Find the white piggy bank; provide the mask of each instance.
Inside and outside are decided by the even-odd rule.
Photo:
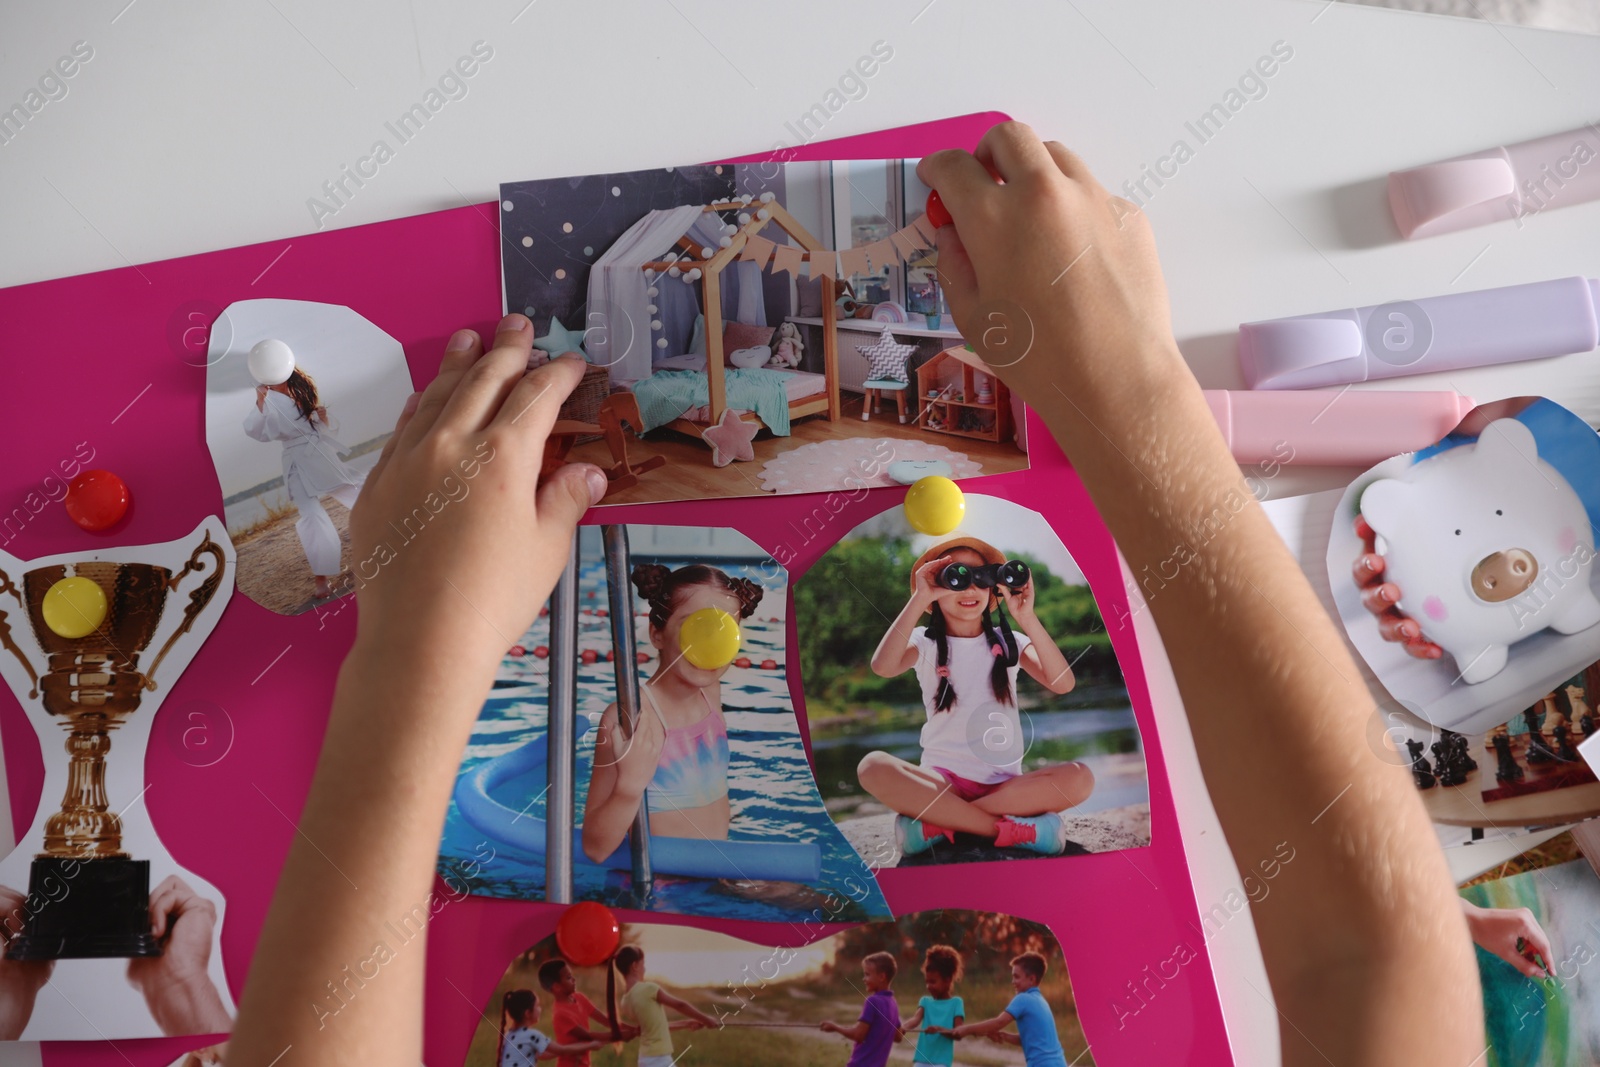
[[[1489,423],[1475,444],[1462,445],[1414,464],[1402,477],[1381,479],[1365,488],[1359,511],[1381,539],[1388,579],[1400,588],[1402,611],[1418,620],[1424,635],[1454,657],[1463,681],[1476,684],[1494,676],[1507,665],[1509,646],[1547,628],[1567,635],[1600,623],[1600,605],[1590,588],[1593,537],[1584,503],[1554,466],[1539,458],[1533,432],[1513,418]]]

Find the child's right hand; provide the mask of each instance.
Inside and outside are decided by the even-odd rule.
[[[617,776],[614,790],[630,798],[642,796],[651,782],[658,767],[664,743],[664,735],[659,722],[652,715],[639,715],[631,738],[624,734],[617,712],[612,708],[610,722],[605,724],[598,739],[595,760],[595,766],[615,765]]]
[[[943,568],[952,561],[948,555],[943,555],[926,563],[916,571],[913,597],[925,610],[941,597],[952,592],[937,584],[937,578]]]
[[[1132,395],[1176,373],[1193,382],[1172,337],[1166,291],[1151,231],[1144,214],[1128,201],[1108,193],[1075,155],[1058,142],[1042,142],[1027,125],[1008,121],[989,129],[972,154],[953,149],[927,155],[917,165],[918,178],[938,191],[955,224],[938,230],[939,277],[960,332],[1005,382],[1035,406],[1047,406],[1086,382]]]

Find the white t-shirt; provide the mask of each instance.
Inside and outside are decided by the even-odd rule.
[[[1014,702],[1002,705],[995,697],[989,680],[994,656],[986,636],[963,637],[947,636],[949,680],[957,696],[947,711],[934,711],[939,680],[937,643],[919,626],[912,633],[912,644],[919,654],[915,666],[928,719],[921,732],[921,767],[942,768],[971,781],[987,784],[998,783],[1021,774],[1021,760],[1027,746],[1015,700],[1020,663],[1007,670]],[[1014,631],[1019,654],[1032,643],[1027,635]]]
[[[537,1029],[518,1027],[505,1032],[499,1067],[533,1067],[537,1056],[545,1051],[552,1043],[552,1039]]]

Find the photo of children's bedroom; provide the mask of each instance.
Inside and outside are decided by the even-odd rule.
[[[961,479],[1027,467],[1023,407],[970,349],[954,325],[939,281],[933,229],[923,213],[928,191],[915,176],[913,159],[714,164],[501,185],[502,270],[506,311],[524,313],[535,323],[537,361],[574,352],[592,365],[584,381],[563,407],[553,446],[561,458],[598,463],[612,478],[606,504],[844,490],[908,483],[931,472]]]

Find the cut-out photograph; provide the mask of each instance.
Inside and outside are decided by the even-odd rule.
[[[1458,887],[1474,944],[1483,993],[1488,1045],[1484,1058],[1489,1067],[1565,1067],[1600,1062],[1600,979],[1595,975],[1596,945],[1594,918],[1600,911],[1600,839],[1591,823],[1553,837]]]
[[[1389,694],[1411,713],[1441,729],[1480,736],[1515,718],[1600,657],[1600,572],[1593,566],[1596,522],[1600,519],[1600,436],[1578,416],[1545,398],[1519,398],[1477,407],[1438,445],[1384,461],[1350,483],[1334,514],[1325,561],[1333,602],[1351,642]]]
[[[581,528],[571,612],[563,605],[561,590],[506,654],[466,750],[441,844],[439,873],[476,895],[541,900],[552,878],[570,885],[574,899],[690,915],[791,922],[812,913],[822,900],[846,901],[834,922],[865,921],[890,914],[874,878],[828,816],[807,762],[788,688],[787,574],[764,550],[730,528],[622,526]]]
[[[401,343],[348,307],[303,301],[266,299],[234,302],[225,309],[211,327],[207,360],[206,438],[224,497],[224,517],[239,555],[238,590],[245,596],[278,614],[297,615],[342,597],[378,573],[374,561],[354,560],[349,549],[348,516],[413,387]],[[453,478],[432,499],[443,502],[467,491],[466,482]],[[415,535],[439,509],[420,495]]]
[[[896,506],[859,525],[832,547],[796,582],[795,599],[806,710],[818,781],[830,813],[862,857],[874,867],[1050,857],[1146,846],[1150,840],[1148,783],[1139,728],[1098,605],[1079,567],[1042,516],[1006,499],[967,493],[962,525],[942,538],[917,533]]]
[[[37,796],[12,798],[32,805],[31,816],[0,866],[0,1041],[83,1041],[218,1034],[231,1030],[234,1008],[223,967],[222,936],[227,904],[219,889],[179,863],[163,844],[146,805],[146,756],[153,723],[163,702],[218,622],[233,592],[234,555],[221,521],[213,515],[178,540],[20,560],[0,550],[0,671],[37,737],[37,749],[7,744],[7,780],[14,782],[19,760],[43,760],[43,784]]]
[[[593,368],[563,408],[562,418],[588,427],[568,457],[598,463],[618,479],[605,503],[820,492],[914,481],[908,462],[957,479],[1027,467],[1021,404],[970,349],[951,319],[937,271],[934,230],[923,214],[929,190],[916,179],[914,159],[708,165],[510,183],[500,186],[504,309],[532,319],[540,353],[579,353]],[[1028,328],[1019,323],[1006,342],[1022,348]]]
[[[670,1064],[758,1064],[762,1067],[809,1067],[824,1064],[882,1067],[888,1063],[985,1067],[1080,1067],[1094,1062],[1080,1022],[1061,947],[1047,927],[1011,915],[944,909],[861,926],[792,947],[767,947],[705,930],[652,924],[622,924],[620,946],[608,963],[578,967],[563,957],[555,937],[548,937],[514,959],[492,993],[465,1057],[465,1067],[528,1067],[545,1058],[582,1067],[666,1067]]]

